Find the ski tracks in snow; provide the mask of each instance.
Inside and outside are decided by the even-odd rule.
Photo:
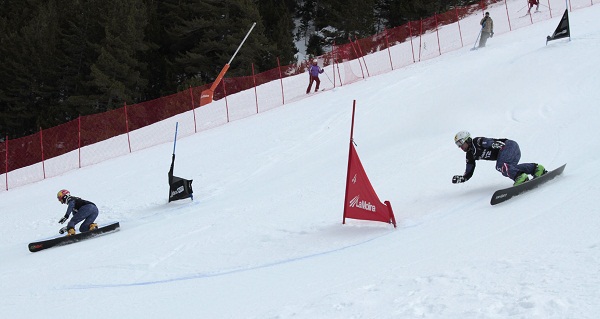
[[[240,267],[218,269],[213,271],[208,271],[184,274],[176,275],[170,278],[154,280],[138,281],[126,283],[103,283],[93,284],[93,283],[69,286],[61,288],[67,290],[80,289],[114,288],[163,284],[191,280],[195,280],[226,276],[238,273],[259,270],[266,268],[279,266],[310,259],[329,255],[357,247],[382,238],[392,235],[396,232],[388,228],[382,228],[376,227],[375,231],[379,234],[369,236],[360,241],[343,245],[320,251],[313,252],[303,255],[269,261],[265,263]],[[166,260],[183,248],[184,245],[180,245],[177,249],[170,254],[162,256],[157,262],[149,266],[154,267],[159,263]],[[358,227],[358,229],[371,229],[374,227]],[[319,232],[312,235],[321,236]],[[348,228],[353,226],[345,226]],[[335,236],[335,234],[329,234]]]

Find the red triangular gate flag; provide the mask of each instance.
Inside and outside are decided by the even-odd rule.
[[[380,201],[369,180],[352,142],[350,142],[350,146],[347,181],[346,182],[346,200],[344,208],[344,224],[346,218],[365,220],[379,221],[393,224],[396,228],[396,221],[390,204],[387,200],[385,204]]]

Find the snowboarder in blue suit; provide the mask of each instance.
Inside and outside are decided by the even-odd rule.
[[[72,213],[72,217],[66,226],[67,236],[75,235],[75,227],[78,223],[83,222],[79,228],[80,232],[87,232],[98,228],[98,225],[94,222],[98,215],[98,209],[94,203],[77,197],[71,196],[68,190],[62,189],[57,194],[57,198],[61,204],[68,204],[67,210],[63,218],[60,219],[59,223],[63,224],[69,217]]]
[[[470,132],[464,131],[460,131],[454,136],[455,144],[466,153],[466,169],[464,175],[455,175],[452,179],[452,183],[462,183],[470,179],[474,172],[476,164],[476,160],[485,160],[496,161],[496,169],[504,176],[514,180],[514,186],[521,184],[529,180],[528,175],[532,175],[534,179],[548,172],[545,169],[541,164],[531,163],[526,163],[518,164],[521,154],[519,146],[515,141],[504,138],[493,138],[479,137],[471,138]]]
[[[309,73],[310,79],[308,87],[307,86],[306,94],[309,94],[312,86],[313,82],[316,82],[315,93],[319,90],[320,83],[319,74],[321,74],[325,71],[317,65],[317,59],[314,59],[312,64],[309,69]]]

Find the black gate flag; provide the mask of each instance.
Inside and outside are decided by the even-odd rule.
[[[175,154],[176,141],[177,137],[178,121],[176,124],[176,128],[172,158],[172,161],[168,175],[170,188],[169,193],[169,202],[182,199],[189,198],[193,200],[192,180],[187,180],[173,175],[174,170]]]
[[[170,188],[169,193],[169,202],[182,199],[189,198],[193,200],[193,196],[192,181],[194,180],[187,180],[173,175],[175,156],[173,153],[172,161],[168,175],[169,179],[169,184]]]
[[[555,31],[552,36],[547,36],[547,37],[546,46],[549,40],[550,41],[568,37],[570,38],[570,30],[568,14],[568,9],[565,9],[565,11],[561,20]]]

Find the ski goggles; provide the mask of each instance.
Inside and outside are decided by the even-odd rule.
[[[461,139],[460,139],[455,142],[455,143],[459,148],[465,143],[467,139],[465,138]]]

